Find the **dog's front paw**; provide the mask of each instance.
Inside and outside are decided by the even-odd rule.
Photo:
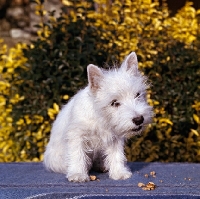
[[[74,174],[67,177],[69,181],[74,182],[83,182],[90,181],[90,179],[88,175],[86,174],[76,173],[78,174]]]
[[[120,172],[113,174],[111,174],[110,177],[111,178],[115,180],[124,180],[130,178],[132,175],[133,174],[129,171],[122,171],[124,172]]]

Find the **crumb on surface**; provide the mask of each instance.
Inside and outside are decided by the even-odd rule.
[[[156,185],[152,182],[147,183],[146,185],[143,183],[139,182],[138,185],[138,187],[140,187],[144,190],[154,190],[156,187]]]
[[[147,174],[145,174],[144,177],[148,178],[150,176]]]
[[[150,174],[152,177],[156,177],[156,172],[155,171],[151,171]]]
[[[143,183],[139,182],[138,185],[138,187],[144,187],[146,185]]]
[[[97,177],[95,175],[91,175],[89,176],[91,181],[93,181],[97,180]]]

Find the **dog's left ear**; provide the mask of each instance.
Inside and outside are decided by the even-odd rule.
[[[136,75],[138,71],[138,63],[137,56],[135,52],[130,53],[127,57],[126,57],[121,66],[121,68],[123,68],[127,71],[131,72],[132,74]]]
[[[90,89],[94,92],[98,90],[100,87],[100,83],[103,78],[103,73],[100,68],[99,68],[96,66],[92,64],[90,64],[87,66],[88,80]]]

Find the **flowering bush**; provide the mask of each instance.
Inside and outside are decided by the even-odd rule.
[[[56,19],[53,11],[47,14],[39,0],[33,0],[37,5],[36,13],[41,17],[41,22],[38,26],[38,39],[29,45],[19,44],[7,52],[5,44],[0,50],[0,70],[2,75],[0,79],[0,114],[1,125],[0,130],[0,161],[17,161],[26,160],[39,161],[43,159],[44,148],[47,144],[52,121],[54,120],[62,104],[66,102],[75,92],[86,84],[86,66],[91,63],[104,67],[105,62],[111,64],[117,60],[121,60],[132,51],[136,51],[139,61],[139,66],[152,82],[152,87],[148,92],[148,102],[154,106],[155,117],[153,122],[141,137],[134,137],[128,142],[125,150],[129,160],[150,161],[191,161],[196,162],[200,161],[200,117],[199,107],[200,91],[199,87],[200,79],[200,50],[199,16],[200,11],[196,11],[189,2],[173,17],[169,17],[167,5],[160,7],[158,1],[144,0],[131,1],[109,0],[79,1],[63,0],[64,7],[60,17]]]
[[[15,48],[11,48],[8,52],[7,45],[3,44],[3,40],[0,40],[0,45],[2,46],[0,49],[0,105],[0,161],[8,161],[21,160],[18,156],[21,147],[15,138],[15,129],[13,125],[14,119],[12,116],[12,110],[15,105],[20,101],[25,98],[17,93],[17,87],[12,86],[11,81],[14,76],[15,76],[14,71],[17,67],[22,67],[27,60],[23,55],[22,49],[27,46],[24,44],[17,44]]]

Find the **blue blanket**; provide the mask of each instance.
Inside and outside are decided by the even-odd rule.
[[[100,173],[92,172],[89,174],[97,176],[97,180],[84,183],[76,183],[68,182],[64,174],[53,173],[45,170],[45,169],[42,163],[0,163],[0,199],[21,199],[25,198],[30,199],[32,198],[37,199],[49,199],[53,198],[58,199],[74,198],[94,199],[105,198],[127,199],[131,198],[146,199],[153,198],[157,199],[161,198],[165,199],[178,198],[176,199],[200,198],[200,164],[194,163],[149,163],[133,162],[135,163],[128,163],[134,175],[129,179],[116,181],[108,178],[108,173]],[[156,185],[150,190],[146,190],[148,182],[152,182]],[[139,187],[137,183],[144,183],[143,187]]]

